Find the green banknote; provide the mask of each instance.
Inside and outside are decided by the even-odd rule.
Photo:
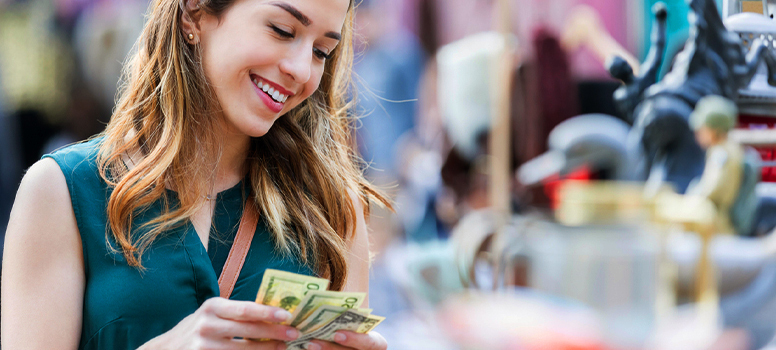
[[[311,291],[305,294],[303,299],[299,303],[297,308],[293,311],[290,325],[294,327],[298,326],[303,322],[319,307],[323,305],[330,305],[342,307],[347,309],[351,309],[360,307],[366,298],[366,293],[360,293],[339,292],[331,291],[319,291]]]
[[[271,269],[267,269],[264,274],[261,285],[255,302],[262,304],[282,308],[292,313],[297,307],[308,292],[313,291],[326,291],[330,280]]]
[[[301,350],[306,349],[306,344],[314,339],[318,339],[331,342],[336,331],[343,330],[352,331],[358,333],[367,333],[376,327],[385,318],[379,316],[369,315],[363,315],[356,311],[352,310],[347,310],[323,326],[306,334],[304,334],[297,339],[293,341],[286,342],[287,346],[287,350]]]
[[[326,324],[347,310],[354,310],[363,315],[367,316],[371,314],[372,309],[350,309],[338,306],[330,305],[323,305],[319,307],[308,317],[300,324],[296,327],[302,334],[311,332]]]

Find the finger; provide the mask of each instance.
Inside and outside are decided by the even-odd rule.
[[[312,340],[307,346],[306,350],[355,350],[355,349],[334,343],[318,340]]]
[[[229,344],[228,350],[286,350],[287,347],[284,342],[275,340],[263,341],[254,341],[239,339],[233,339]]]
[[[334,336],[334,342],[348,348],[363,350],[387,350],[387,342],[382,335],[376,332],[370,332],[365,334],[361,334],[349,331],[337,331]]]
[[[218,340],[214,339],[207,339],[200,342],[194,347],[198,349],[221,350],[285,350],[288,348],[283,341],[271,340],[259,342],[255,342],[238,339],[222,339]]]
[[[291,319],[291,314],[287,311],[281,308],[273,307],[259,304],[254,302],[246,301],[235,301],[222,298],[211,298],[206,301],[202,307],[205,312],[211,312],[220,318],[225,319],[239,321],[260,321],[274,323],[279,323]]]
[[[205,338],[214,338],[231,339],[236,337],[250,339],[271,339],[283,341],[296,340],[299,336],[299,331],[292,327],[273,323],[236,321],[228,320],[218,318],[214,318],[206,322],[202,323],[199,327],[199,335]]]

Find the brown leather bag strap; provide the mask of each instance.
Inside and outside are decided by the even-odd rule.
[[[253,237],[258,223],[258,214],[255,209],[250,203],[247,199],[237,233],[218,281],[220,292],[220,296],[228,299],[232,292],[246,258]]]

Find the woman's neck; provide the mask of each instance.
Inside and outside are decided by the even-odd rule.
[[[250,144],[250,137],[243,134],[226,133],[220,137],[222,147],[222,151],[215,166],[215,177],[213,186],[216,193],[232,187],[244,178],[246,169],[245,164]]]
[[[215,139],[220,141],[220,152],[210,165],[214,171],[211,175],[209,190],[202,196],[212,196],[220,192],[230,188],[237,184],[245,177],[247,169],[245,163],[250,145],[250,137],[244,134],[229,132],[220,132]],[[122,155],[122,160],[129,171],[142,161],[143,156],[140,149],[134,149]],[[126,142],[130,142],[134,132],[132,131],[124,137]],[[167,187],[173,190],[178,191],[175,188]]]

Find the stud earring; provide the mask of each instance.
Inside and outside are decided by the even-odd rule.
[[[188,39],[191,40],[195,39],[194,38],[194,34],[190,33],[188,35]]]

